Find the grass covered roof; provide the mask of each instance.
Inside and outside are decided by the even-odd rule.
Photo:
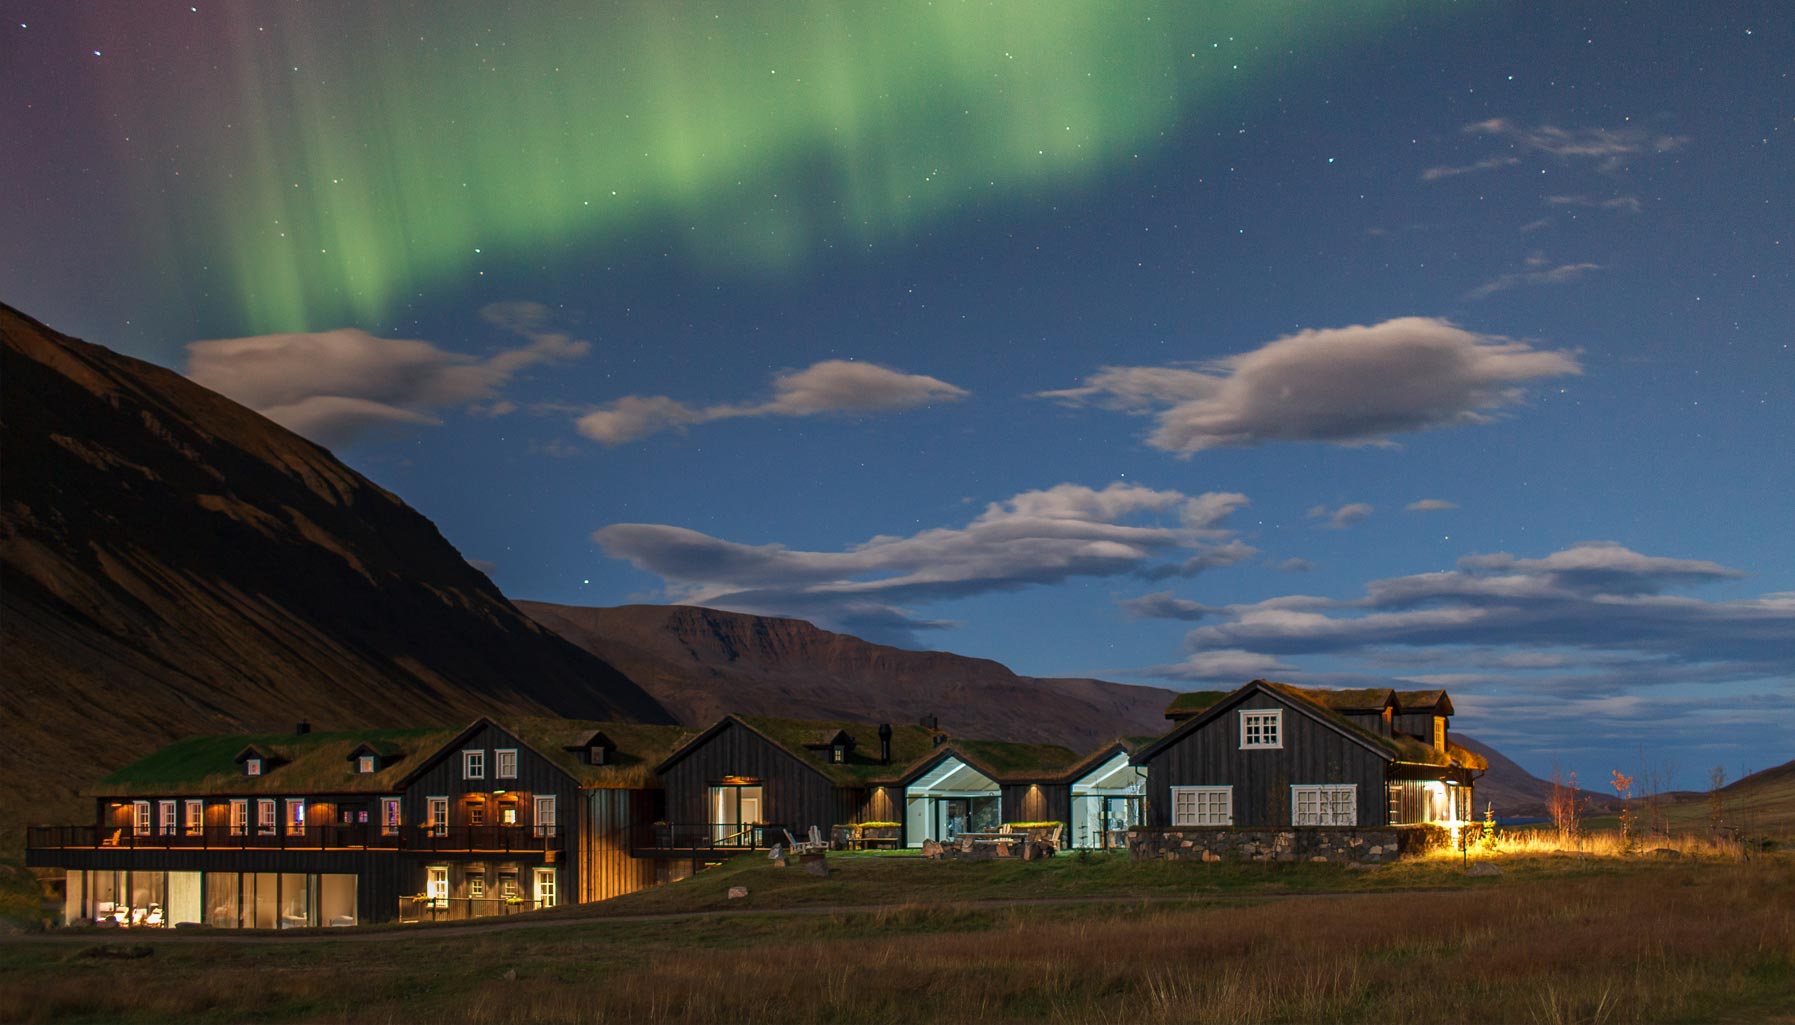
[[[94,796],[154,796],[174,793],[198,795],[234,795],[330,793],[394,793],[400,780],[461,732],[460,728],[434,727],[411,729],[217,735],[195,737],[177,741],[101,779],[90,791]],[[365,743],[383,753],[375,773],[357,773],[349,756]],[[272,760],[260,776],[247,776],[235,757],[252,746]]]

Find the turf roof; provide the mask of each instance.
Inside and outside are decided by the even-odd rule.
[[[1186,718],[1199,714],[1224,699],[1230,692],[1216,691],[1194,691],[1178,694],[1163,712],[1167,718]]]
[[[459,733],[459,729],[438,727],[396,730],[216,735],[189,738],[169,745],[101,779],[90,791],[96,796],[147,796],[177,792],[196,795],[316,793],[394,793],[400,780]],[[356,773],[349,757],[364,741],[388,751],[378,771],[370,774]],[[259,776],[246,776],[234,757],[252,745],[276,760]]]
[[[760,716],[731,716],[839,785],[860,786],[893,777],[900,768],[925,757],[936,748],[933,738],[939,731],[912,724],[892,724],[892,752],[890,764],[881,764],[878,725],[847,721],[805,720]],[[830,749],[816,749],[805,746],[816,742],[816,737],[844,730],[854,741],[843,764],[833,763]]]
[[[697,733],[687,727],[547,718],[535,718],[499,724],[558,767],[578,780],[583,788],[600,789],[659,788],[653,769]],[[615,746],[606,753],[605,766],[591,766],[584,761],[584,744],[597,733],[601,733]]]

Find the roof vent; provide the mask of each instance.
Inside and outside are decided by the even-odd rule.
[[[938,721],[937,716],[933,714],[923,716],[919,723],[926,729],[933,730],[938,729]]]
[[[934,746],[940,746],[947,741],[946,734],[937,732],[932,736],[932,742]]]
[[[307,721],[300,721],[295,724],[294,733],[297,735],[305,735],[311,733],[311,724]]]

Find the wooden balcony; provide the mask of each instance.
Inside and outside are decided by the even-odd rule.
[[[636,824],[630,830],[631,852],[635,857],[694,858],[719,860],[748,852],[770,850],[774,845],[786,843],[786,827],[773,824],[666,823]]]
[[[297,829],[282,826],[270,831],[251,827],[245,832],[219,826],[135,835],[130,828],[100,828],[92,826],[28,826],[26,844],[27,850],[229,850],[334,851],[355,850],[442,853],[549,854],[563,850],[566,841],[558,827],[504,826],[456,827],[404,826],[389,830],[373,824],[310,825]]]

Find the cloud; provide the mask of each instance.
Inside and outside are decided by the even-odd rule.
[[[1464,294],[1467,300],[1478,300],[1503,291],[1522,286],[1566,284],[1575,281],[1590,272],[1602,269],[1601,265],[1593,263],[1576,263],[1505,273],[1484,283]]]
[[[1248,651],[1222,649],[1193,653],[1181,662],[1147,668],[1139,671],[1140,675],[1195,682],[1225,682],[1236,686],[1250,679],[1286,675],[1293,671],[1294,667],[1276,658]]]
[[[1404,507],[1408,511],[1438,511],[1455,510],[1459,508],[1458,504],[1450,501],[1441,499],[1426,498],[1411,503]]]
[[[1185,620],[1199,620],[1219,611],[1217,608],[1186,599],[1176,598],[1171,590],[1147,594],[1118,602],[1124,611],[1133,618]]]
[[[546,309],[531,303],[504,303],[484,308],[482,317],[528,342],[484,358],[445,350],[427,341],[379,338],[359,329],[269,335],[195,342],[188,345],[187,377],[235,400],[316,442],[331,446],[347,444],[374,427],[397,424],[438,425],[437,411],[460,406],[489,417],[511,411],[515,405],[495,399],[510,380],[532,366],[584,357],[591,345],[561,333],[540,330],[548,315]]]
[[[1729,675],[1748,665],[1782,675],[1795,673],[1795,593],[1716,602],[1667,593],[1673,588],[1741,578],[1740,571],[1706,561],[1644,555],[1613,542],[1583,542],[1539,559],[1522,559],[1503,553],[1466,557],[1457,569],[1372,581],[1359,599],[1338,601],[1295,596],[1217,610],[1210,623],[1186,635],[1192,649],[1239,648],[1270,654],[1367,654],[1384,648],[1447,649],[1439,661],[1452,665],[1454,653],[1465,647],[1512,646],[1521,650],[1559,649],[1589,653],[1614,653],[1683,666],[1673,678],[1689,679],[1692,663],[1724,664]]]
[[[1280,572],[1292,573],[1312,571],[1315,567],[1310,561],[1299,557],[1291,557],[1273,565],[1272,568]]]
[[[804,551],[777,544],[745,545],[672,525],[623,523],[606,526],[592,535],[605,553],[663,578],[671,600],[756,612],[801,615],[835,624],[871,625],[888,637],[906,637],[910,629],[943,625],[917,617],[904,603],[928,603],[1085,577],[1189,575],[1254,554],[1222,522],[1248,499],[1233,493],[1188,494],[1118,483],[1099,490],[1068,483],[994,502],[964,526],[927,529],[908,536],[877,536],[839,551]]]
[[[1637,127],[1568,129],[1548,124],[1526,127],[1508,119],[1497,117],[1465,125],[1462,129],[1463,134],[1496,137],[1525,150],[1542,153],[1564,160],[1595,160],[1605,171],[1619,167],[1628,156],[1672,152],[1690,142],[1689,137],[1650,133]]]
[[[1422,181],[1434,181],[1519,164],[1519,158],[1510,156],[1489,158],[1464,165],[1445,165],[1430,167],[1423,170],[1420,176]]]
[[[1632,213],[1639,213],[1642,209],[1642,202],[1635,196],[1628,195],[1603,198],[1580,195],[1554,195],[1545,197],[1545,203],[1550,206],[1574,206],[1598,209],[1620,210]]]
[[[1345,529],[1362,521],[1374,512],[1374,507],[1366,503],[1347,503],[1333,510],[1324,505],[1316,505],[1307,510],[1307,517],[1313,519],[1324,519],[1324,523],[1317,525],[1329,529]]]
[[[625,396],[586,413],[575,422],[580,434],[606,445],[623,444],[656,433],[724,419],[769,416],[801,417],[832,413],[871,413],[897,411],[966,398],[970,392],[933,377],[903,373],[873,364],[833,359],[777,376],[773,382],[774,396],[766,402],[695,407],[665,396]]]
[[[1491,421],[1496,410],[1522,402],[1526,382],[1581,371],[1572,353],[1535,349],[1529,343],[1468,332],[1438,318],[1406,317],[1372,325],[1303,331],[1271,342],[1258,349],[1199,366],[1103,367],[1077,388],[1037,393],[1072,406],[1093,405],[1156,418],[1147,442],[1155,448],[1184,455],[1222,446],[1252,446],[1274,441],[1318,441],[1349,445],[1387,443],[1390,435]]]

